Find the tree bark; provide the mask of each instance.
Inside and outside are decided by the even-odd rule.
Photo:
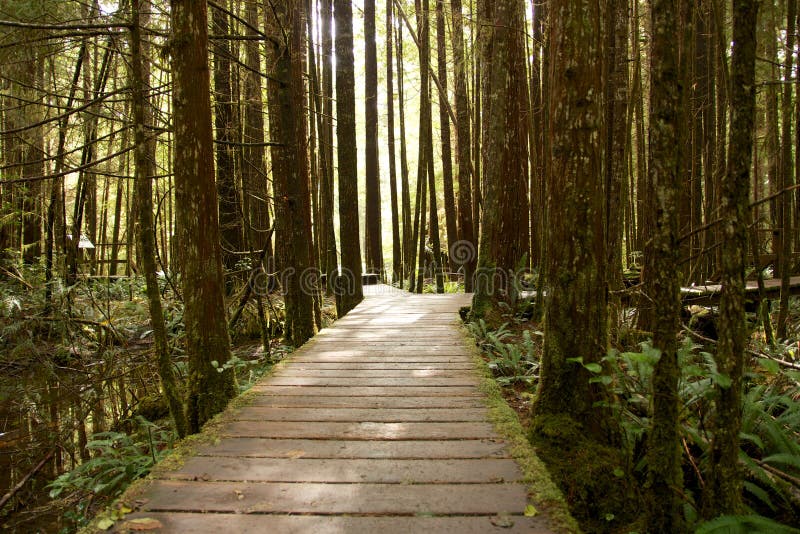
[[[148,130],[152,129],[152,115],[148,110],[148,92],[149,66],[146,62],[147,46],[141,35],[141,26],[146,24],[150,8],[149,1],[132,0],[131,59],[131,85],[133,93],[133,107],[135,154],[135,181],[138,215],[138,233],[141,265],[144,273],[151,325],[153,332],[158,372],[162,387],[177,434],[181,439],[189,433],[189,426],[174,372],[159,290],[155,254],[155,227],[153,214],[152,183],[155,158],[155,138],[148,135]]]
[[[450,242],[451,261],[458,269],[463,269],[465,292],[469,293],[473,291],[475,270],[477,257],[477,250],[472,213],[471,154],[470,112],[467,91],[467,62],[464,49],[464,26],[461,0],[451,0],[452,24],[452,42],[455,78],[455,102],[457,122],[456,126],[458,171],[458,236],[459,242],[457,246]]]
[[[481,57],[484,71],[483,82],[488,93],[483,95],[483,140],[482,155],[485,186],[477,273],[471,312],[477,317],[494,314],[493,307],[498,300],[505,300],[513,304],[516,298],[515,280],[516,270],[527,265],[525,259],[528,248],[527,160],[525,127],[522,109],[527,100],[524,35],[520,28],[524,28],[523,3],[518,0],[482,0],[482,31],[487,32],[481,38]]]
[[[205,3],[188,0],[171,0],[171,17],[173,35],[171,49],[173,84],[173,122],[175,126],[174,142],[181,149],[174,152],[174,172],[176,203],[176,227],[182,252],[184,315],[188,364],[188,413],[190,433],[197,432],[206,421],[222,410],[237,391],[233,369],[218,370],[230,359],[230,341],[226,325],[224,301],[224,277],[217,210],[218,203],[214,177],[214,162],[208,62],[207,8]]]
[[[681,454],[680,448],[678,382],[680,375],[677,353],[677,335],[680,323],[680,286],[678,232],[678,214],[681,185],[678,137],[681,97],[677,54],[674,41],[677,31],[677,0],[654,0],[651,9],[652,38],[650,56],[650,128],[647,193],[656,207],[651,245],[645,248],[644,287],[653,307],[659,311],[653,315],[653,345],[661,353],[653,373],[653,416],[648,449],[648,478],[653,502],[660,503],[649,510],[648,525],[653,532],[671,533],[683,530]]]
[[[335,48],[336,52],[336,93],[337,139],[339,194],[339,214],[341,253],[341,269],[337,283],[337,313],[340,318],[351,310],[363,299],[361,253],[359,234],[359,227],[356,132],[355,127],[355,80],[353,48],[352,0],[334,0],[334,17],[336,28]]]
[[[300,346],[316,333],[314,312],[317,283],[314,267],[313,242],[311,233],[310,176],[306,128],[307,123],[304,78],[305,48],[305,0],[291,0],[266,10],[266,25],[269,36],[270,58],[273,63],[272,75],[267,85],[270,114],[270,132],[272,140],[280,140],[280,144],[272,146],[273,182],[275,193],[275,223],[282,250],[282,267],[281,278],[286,308],[286,317],[293,346]]]
[[[596,1],[555,0],[548,3],[549,27],[549,115],[548,213],[552,215],[548,223],[545,281],[545,337],[538,394],[534,408],[536,428],[542,433],[554,421],[565,417],[582,428],[587,437],[602,443],[614,443],[617,437],[608,414],[593,404],[605,400],[605,389],[590,382],[591,374],[584,365],[600,362],[607,350],[605,195],[603,165],[602,60],[603,44],[598,22],[602,17],[600,3]]]
[[[739,435],[742,423],[742,385],[745,349],[748,331],[745,313],[745,276],[747,245],[747,221],[749,217],[749,194],[752,157],[755,102],[756,25],[758,4],[755,0],[733,0],[733,49],[731,69],[731,120],[728,165],[728,172],[722,185],[721,210],[723,238],[722,247],[722,287],[718,322],[719,334],[716,357],[717,371],[728,376],[731,383],[726,387],[716,386],[716,414],[710,452],[711,476],[707,483],[704,507],[709,517],[724,514],[739,514],[742,510],[742,474],[739,467]]]
[[[366,71],[365,78],[366,100],[365,104],[366,148],[365,160],[366,184],[366,248],[365,252],[366,260],[366,269],[368,273],[378,273],[382,279],[384,275],[382,240],[380,182],[378,154],[378,120],[376,27],[375,0],[364,0],[365,62]]]
[[[387,126],[389,161],[389,179],[392,229],[392,284],[400,283],[402,288],[403,272],[402,264],[403,260],[403,253],[401,245],[400,228],[400,219],[398,207],[396,156],[395,149],[395,138],[393,64],[394,51],[393,40],[393,0],[386,0],[386,60],[387,64],[386,71],[387,97]]]

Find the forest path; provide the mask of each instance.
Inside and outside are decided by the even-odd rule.
[[[322,532],[375,533],[457,532],[461,534],[493,532],[550,532],[543,517],[524,517],[528,496],[522,473],[488,418],[471,350],[458,327],[458,308],[469,304],[470,295],[413,295],[385,286],[371,286],[363,303],[291,356],[276,372],[255,386],[242,407],[230,410],[212,430],[216,438],[197,448],[176,471],[161,470],[136,493],[140,511],[127,517],[157,519],[163,526],[160,532]]]

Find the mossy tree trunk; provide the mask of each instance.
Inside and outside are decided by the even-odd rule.
[[[549,117],[548,210],[549,218],[546,238],[548,245],[545,268],[545,336],[538,395],[534,408],[536,429],[554,417],[567,417],[582,427],[587,437],[602,443],[614,442],[616,436],[607,413],[593,404],[605,399],[605,390],[598,384],[589,383],[592,375],[585,365],[600,362],[607,352],[607,310],[605,219],[606,205],[603,168],[602,60],[603,45],[600,27],[602,12],[600,2],[593,0],[557,0],[549,3]]]
[[[527,161],[527,139],[523,109],[527,107],[527,77],[525,65],[524,4],[521,0],[480,0],[478,12],[482,18],[481,23],[480,51],[482,64],[485,69],[482,83],[486,92],[483,96],[482,113],[483,129],[482,164],[485,186],[482,210],[482,226],[472,308],[473,316],[491,318],[498,299],[514,303],[516,270],[525,266],[528,248]]]
[[[336,96],[339,214],[341,253],[341,268],[337,282],[337,313],[340,318],[355,307],[363,298],[361,252],[359,233],[357,146],[355,124],[355,70],[354,66],[352,5],[351,0],[334,0],[336,71],[335,78]]]
[[[739,433],[741,429],[742,380],[747,329],[745,313],[745,274],[747,247],[747,222],[749,215],[749,193],[755,109],[755,71],[757,2],[753,0],[733,0],[733,36],[731,114],[728,171],[722,185],[722,288],[718,323],[719,335],[716,357],[718,371],[731,379],[728,387],[722,387],[717,383],[716,415],[710,457],[710,475],[707,481],[704,508],[712,515],[742,513],[742,475],[739,465]]]
[[[224,303],[224,284],[215,181],[208,59],[207,8],[205,3],[188,0],[171,0],[172,39],[170,52],[173,81],[173,117],[175,145],[181,148],[174,152],[174,166],[176,227],[182,252],[184,315],[188,364],[188,396],[187,411],[190,432],[197,432],[206,421],[222,410],[237,391],[233,369],[218,372],[230,358],[230,345]]]
[[[678,428],[679,418],[678,380],[680,375],[677,356],[677,335],[680,322],[680,285],[678,231],[679,202],[681,186],[678,137],[681,96],[675,38],[677,34],[677,0],[654,0],[651,7],[650,124],[647,194],[656,207],[650,245],[645,250],[644,280],[646,293],[657,313],[652,314],[653,344],[661,353],[653,374],[653,415],[648,448],[648,480],[652,501],[648,522],[651,532],[679,532],[683,530],[683,513],[680,492],[682,488],[681,458]]]
[[[139,253],[144,276],[159,375],[162,387],[178,436],[185,437],[189,431],[188,422],[174,372],[167,335],[156,273],[157,269],[155,254],[155,228],[153,212],[152,186],[155,158],[155,139],[152,135],[152,114],[149,110],[148,92],[149,67],[147,63],[147,46],[141,35],[141,26],[145,24],[150,10],[150,0],[132,0],[131,61],[130,79],[133,96],[133,110],[135,153],[135,194],[137,198]]]
[[[293,345],[300,346],[316,333],[314,314],[314,299],[318,282],[311,269],[314,265],[313,246],[311,231],[310,175],[306,129],[306,102],[304,82],[305,44],[305,0],[291,0],[266,10],[266,26],[270,39],[268,44],[273,67],[267,86],[270,116],[270,136],[277,144],[272,146],[273,182],[275,194],[275,223],[282,250],[282,283],[286,305],[286,317]]]

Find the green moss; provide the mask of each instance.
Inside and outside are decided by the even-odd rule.
[[[622,450],[604,445],[587,437],[588,433],[578,422],[566,415],[541,415],[536,417],[529,434],[529,438],[554,479],[570,502],[570,509],[585,530],[592,532],[629,532],[641,514],[642,504],[627,469],[627,454]]]
[[[475,347],[474,340],[465,330],[461,329],[468,341],[465,343],[472,348],[473,359],[481,374],[480,391],[485,394],[490,420],[501,437],[509,443],[509,451],[522,470],[525,483],[528,487],[530,502],[550,519],[552,528],[557,532],[574,533],[582,531],[570,512],[563,495],[551,478],[550,474],[534,448],[528,440],[517,415],[504,399],[500,387],[492,377],[491,372]]]

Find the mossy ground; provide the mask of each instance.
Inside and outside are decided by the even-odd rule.
[[[582,530],[571,514],[562,493],[553,481],[546,467],[527,438],[526,433],[517,414],[504,399],[501,388],[493,378],[491,372],[475,346],[473,338],[463,329],[467,345],[471,347],[472,356],[481,376],[480,390],[485,394],[490,420],[494,425],[496,430],[509,444],[510,453],[523,471],[524,481],[528,487],[530,501],[538,511],[546,515],[550,520],[552,530],[565,533],[578,533]]]

